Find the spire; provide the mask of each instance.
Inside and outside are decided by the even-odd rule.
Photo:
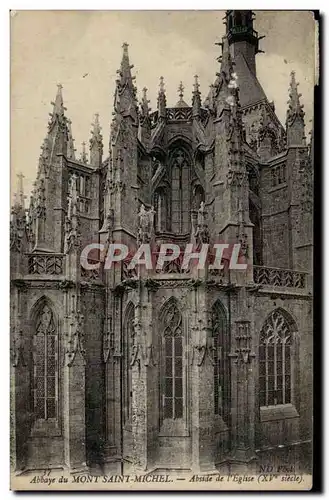
[[[189,107],[187,103],[183,100],[184,92],[184,87],[181,80],[178,90],[179,100],[175,106],[177,108],[182,108]]]
[[[193,117],[196,118],[200,116],[201,106],[201,94],[199,90],[200,85],[198,81],[198,75],[195,75],[194,78],[195,79],[193,92],[192,95],[192,99]]]
[[[103,142],[101,132],[101,128],[99,122],[99,115],[97,112],[95,115],[94,123],[92,124],[93,128],[91,132],[90,145],[90,161],[92,165],[96,167],[101,165],[102,161],[103,147]]]
[[[58,88],[55,100],[55,102],[51,104],[53,104],[54,108],[53,112],[56,113],[60,114],[64,114],[64,109],[62,92],[63,86],[60,84],[57,85]]]
[[[50,119],[48,123],[48,131],[47,138],[49,145],[49,159],[47,167],[48,169],[55,162],[57,162],[59,155],[67,156],[68,136],[68,126],[65,114],[66,109],[63,104],[62,85],[58,84],[56,97],[54,102],[50,102],[53,106],[53,110],[50,114]]]
[[[124,117],[130,116],[134,122],[137,122],[137,111],[136,92],[136,88],[133,82],[136,78],[130,74],[134,65],[130,65],[128,51],[128,43],[123,43],[123,54],[120,68],[117,72],[119,76],[116,80],[116,88],[114,98],[114,108],[115,114],[120,114]]]
[[[288,104],[289,106],[287,112],[287,120],[291,125],[294,120],[298,117],[303,120],[305,114],[303,110],[304,105],[300,104],[300,98],[303,94],[298,93],[298,88],[299,84],[295,78],[295,71],[291,71],[291,78],[289,92],[289,99]]]
[[[62,90],[63,88],[61,84],[57,84],[57,92],[56,97],[54,103],[52,100],[51,104],[53,105],[53,111],[50,115],[51,118],[49,124],[49,131],[51,131],[56,123],[57,123],[62,126],[64,126],[66,121],[65,114],[66,109],[63,104],[63,99]]]
[[[120,82],[121,86],[128,85],[132,88],[134,87],[133,84],[133,80],[136,78],[131,75],[131,70],[134,66],[130,64],[128,50],[128,43],[124,42],[122,48],[123,48],[123,52],[120,69],[118,72],[120,76]]]
[[[73,160],[75,160],[75,153],[76,149],[74,147],[74,138],[73,140],[71,125],[72,123],[70,119],[67,120],[68,128],[68,135],[67,154],[67,158]]]
[[[87,164],[88,163],[86,149],[86,143],[84,140],[82,143],[82,150],[80,158],[80,161],[85,164]]]
[[[158,103],[158,109],[159,117],[161,117],[165,118],[166,114],[166,100],[164,84],[164,79],[162,75],[160,78],[159,91],[158,96],[158,100],[157,105]]]
[[[301,94],[298,93],[298,87],[299,83],[296,82],[295,76],[295,72],[292,70],[289,92],[289,96],[288,107],[286,117],[287,137],[287,141],[288,145],[305,145],[305,129],[304,116],[305,114],[303,109],[304,105],[300,103]]]

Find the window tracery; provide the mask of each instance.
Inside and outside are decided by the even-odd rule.
[[[212,332],[214,352],[214,411],[216,415],[220,415],[226,423],[228,423],[229,411],[229,393],[230,389],[229,374],[229,366],[228,349],[229,344],[227,336],[227,331],[226,316],[221,304],[217,300],[212,309]]]
[[[175,303],[171,303],[166,310],[163,319],[162,351],[163,365],[163,383],[162,406],[163,419],[179,419],[183,418],[183,344],[182,317],[181,313]]]
[[[34,409],[36,420],[42,420],[55,419],[58,415],[58,354],[58,334],[52,310],[47,304],[44,304],[37,318],[34,339],[34,351],[35,355],[34,364]]]
[[[287,320],[280,310],[275,310],[266,321],[260,333],[259,360],[260,406],[268,406],[291,403],[292,375],[292,332]]]

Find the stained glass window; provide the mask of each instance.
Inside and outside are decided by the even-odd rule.
[[[183,418],[183,344],[182,317],[181,313],[175,303],[171,303],[165,312],[163,323],[164,328],[162,341],[163,345],[163,396],[162,400],[163,408],[163,419],[178,419]]]
[[[229,360],[228,356],[229,350],[229,340],[227,334],[226,314],[221,303],[217,301],[212,308],[212,332],[214,352],[214,408],[215,414],[220,415],[228,424],[229,412],[230,385],[229,368]]]
[[[266,321],[261,331],[260,337],[259,354],[259,374],[260,396],[260,406],[268,406],[291,403],[291,378],[292,370],[291,365],[292,357],[291,353],[292,345],[291,339],[292,335],[290,327],[285,317],[280,310],[274,310]]]
[[[42,308],[37,320],[34,341],[35,360],[34,369],[34,408],[36,419],[42,419],[44,420],[57,418],[58,408],[58,335],[52,310],[46,303]]]

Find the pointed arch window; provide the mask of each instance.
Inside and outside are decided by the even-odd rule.
[[[135,329],[134,328],[134,320],[135,316],[133,304],[128,304],[127,308],[125,326],[124,330],[123,353],[123,418],[124,424],[128,423],[131,419],[132,399],[132,372],[130,363],[132,354],[132,349],[134,342]]]
[[[34,412],[36,420],[49,420],[58,418],[59,384],[58,341],[58,332],[52,309],[48,304],[43,304],[36,319],[34,341]]]
[[[190,196],[189,173],[189,163],[187,153],[182,149],[176,149],[172,155],[171,161],[172,183],[172,190],[171,194],[172,204],[172,229],[174,233],[185,233],[189,231],[190,219]]]
[[[259,372],[260,406],[269,406],[292,403],[292,365],[293,361],[292,340],[293,333],[285,315],[279,310],[274,310],[266,321],[260,333],[259,358]]]
[[[225,311],[221,303],[217,300],[212,309],[212,332],[214,352],[214,410],[215,414],[221,416],[228,425],[229,413],[230,387],[229,360],[228,356],[229,352],[229,341],[227,333],[227,324]]]
[[[162,349],[162,362],[163,366],[162,387],[162,413],[163,419],[183,419],[183,339],[182,322],[182,315],[175,302],[171,302],[166,309],[163,316]]]

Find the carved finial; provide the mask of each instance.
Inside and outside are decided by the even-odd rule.
[[[141,121],[144,122],[145,118],[147,118],[149,115],[150,108],[149,107],[150,100],[148,100],[147,95],[147,90],[148,90],[145,86],[142,91],[143,91],[143,94],[141,104]]]
[[[164,79],[162,75],[160,78],[159,90],[158,97],[158,109],[159,117],[165,118],[166,114],[166,100],[164,84]]]
[[[198,81],[198,75],[195,75],[194,78],[195,82],[194,80],[194,92],[198,92],[199,90],[200,85]]]
[[[180,100],[182,100],[184,95],[184,87],[182,81],[181,81],[179,85],[178,89]]]
[[[182,82],[180,82],[180,84],[178,88],[179,95],[179,99],[180,98],[175,107],[181,108],[184,107],[188,107],[187,103],[183,100],[184,91],[184,87]]]
[[[192,99],[193,117],[195,117],[196,118],[200,116],[201,106],[201,95],[199,89],[200,85],[198,81],[198,75],[195,75],[194,78],[195,79],[193,87],[194,87]]]
[[[92,165],[97,167],[101,164],[103,151],[103,138],[101,132],[101,127],[99,121],[99,115],[97,112],[95,115],[94,122],[92,125],[93,129],[91,131],[91,137],[89,142],[90,144],[89,148],[90,150],[90,162]]]
[[[18,187],[17,191],[14,195],[14,206],[19,207],[24,209],[25,207],[25,203],[26,195],[25,197],[24,192],[23,179],[26,177],[21,173],[23,172],[21,172],[17,174],[18,182]]]
[[[80,160],[82,163],[87,164],[88,161],[87,160],[86,146],[86,142],[84,140],[82,143],[82,150]]]
[[[133,88],[133,84],[132,82],[134,78],[131,74],[131,70],[134,66],[130,64],[129,60],[128,47],[128,43],[124,42],[122,46],[123,49],[123,53],[121,62],[121,66],[119,72],[121,79],[120,81],[121,85],[128,84]]]
[[[165,77],[161,76],[160,77],[159,92],[162,93],[166,92],[165,91],[164,84],[164,78]]]

